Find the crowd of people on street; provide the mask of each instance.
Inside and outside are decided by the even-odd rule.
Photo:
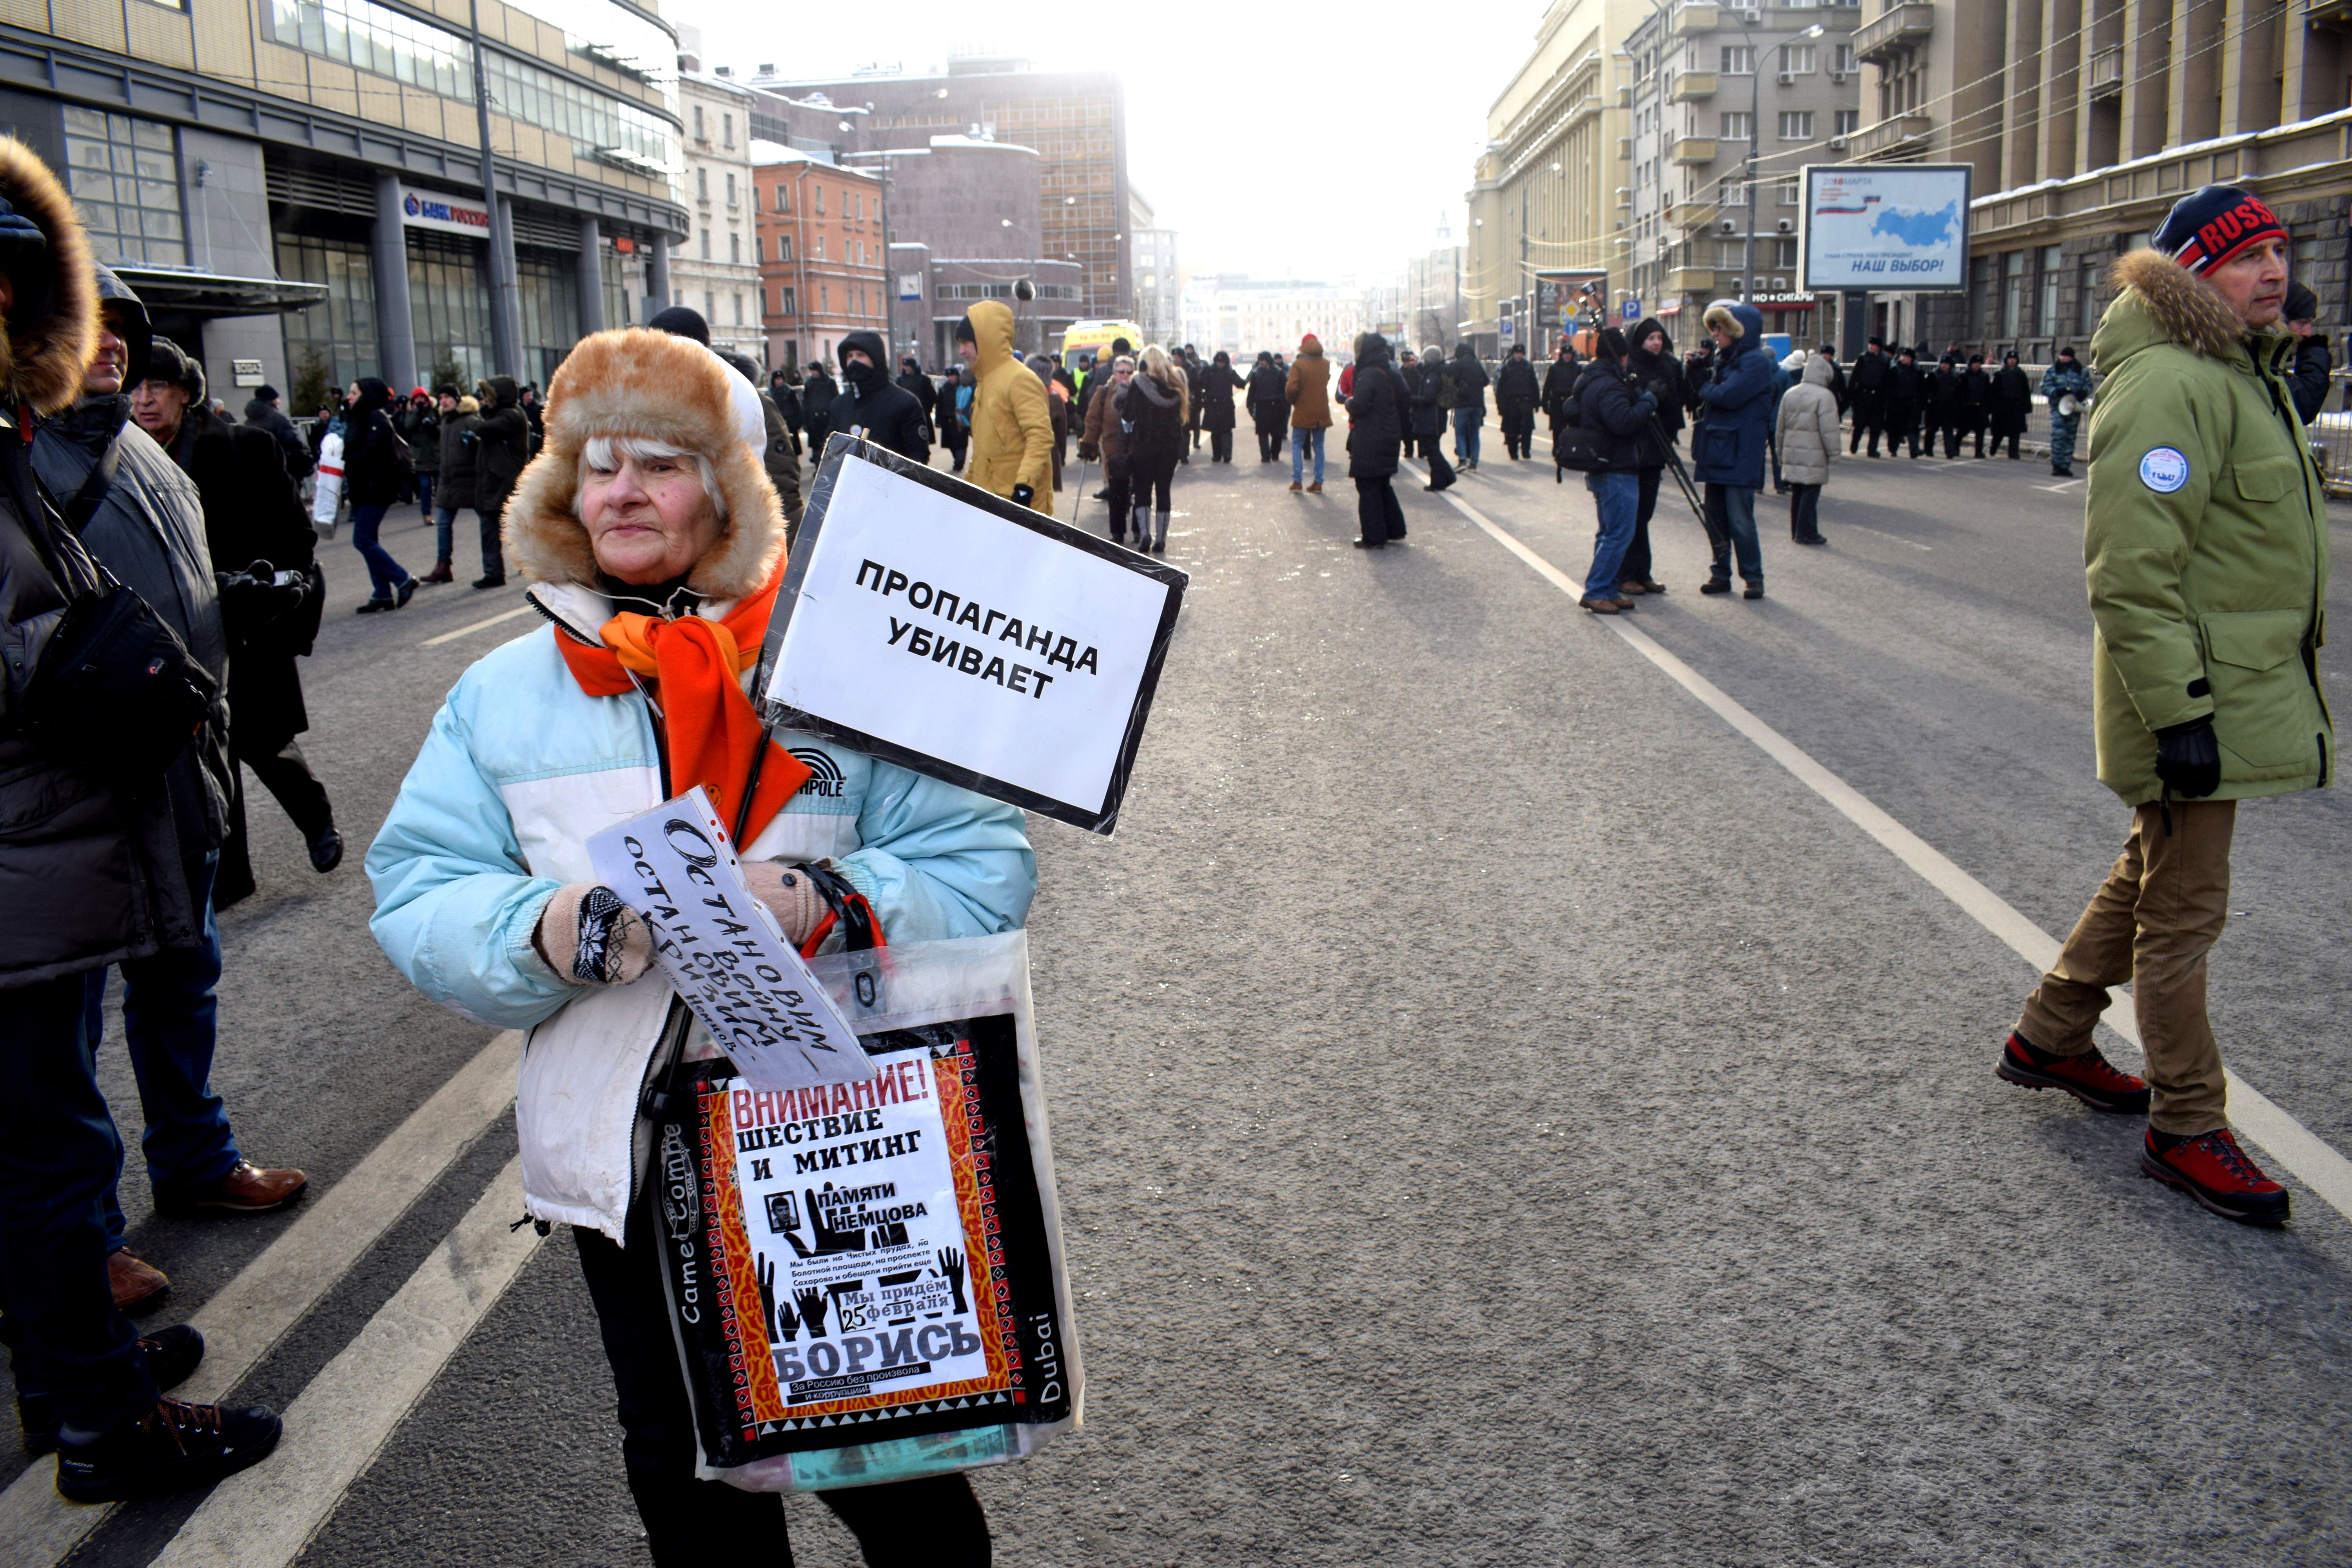
[[[366,858],[378,943],[419,992],[475,1019],[558,1044],[526,1069],[517,1110],[530,1214],[572,1226],[618,1393],[625,1468],[656,1562],[771,1551],[782,1528],[779,1500],[701,1479],[648,1227],[657,1221],[635,1095],[667,1026],[623,988],[651,963],[643,925],[588,879],[584,837],[699,783],[740,819],[752,889],[795,943],[828,917],[814,864],[854,888],[890,942],[963,939],[1021,928],[1037,885],[1021,811],[815,739],[765,740],[740,679],[761,644],[803,511],[802,466],[845,434],[925,466],[944,447],[953,470],[1002,500],[1052,516],[1075,437],[1080,480],[1098,464],[1111,539],[1164,555],[1181,470],[1234,462],[1233,430],[1246,413],[1271,486],[1287,448],[1289,493],[1320,495],[1338,415],[1364,551],[1407,538],[1395,479],[1417,456],[1435,493],[1477,469],[1491,392],[1508,463],[1532,462],[1537,415],[1548,416],[1556,474],[1581,473],[1597,522],[1580,607],[1616,616],[1657,593],[1650,530],[1667,483],[1695,501],[1711,550],[1701,594],[1765,596],[1756,500],[1769,482],[1790,497],[1791,540],[1813,547],[1832,465],[1856,456],[2018,457],[2038,395],[2047,405],[2052,472],[2069,476],[2079,426],[2096,397],[2102,454],[2086,496],[2099,773],[2133,812],[2126,849],[2002,1047],[2000,1077],[2148,1119],[2141,1167],[2230,1218],[2274,1224],[2288,1201],[2229,1132],[2220,1053],[2204,1015],[2205,956],[2222,929],[2234,802],[2325,784],[2334,759],[2315,660],[2325,584],[2326,495],[2301,432],[2328,385],[2315,300],[2288,283],[2284,228],[2257,199],[2228,186],[2184,196],[2147,248],[2125,258],[2087,367],[2063,346],[2034,384],[2017,360],[1871,343],[1849,366],[1825,348],[1776,357],[1754,305],[1717,300],[1686,354],[1656,318],[1561,339],[1541,375],[1517,346],[1490,368],[1469,343],[1412,350],[1362,332],[1338,368],[1316,335],[1250,359],[1122,338],[1081,363],[1018,351],[1013,310],[982,300],[957,324],[958,368],[936,379],[875,332],[849,332],[833,360],[778,374],[718,347],[691,309],[582,340],[540,390],[504,374],[408,390],[358,377],[302,432],[263,385],[232,423],[208,397],[202,367],[90,250],[57,177],[17,142],[0,146],[0,900],[47,915],[0,925],[0,1318],[31,1451],[57,1453],[58,1490],[89,1502],[207,1485],[267,1456],[281,1431],[270,1410],[172,1400],[205,1352],[193,1327],[136,1328],[170,1279],[124,1247],[121,1137],[95,1073],[111,975],[141,1100],[147,1173],[159,1210],[225,1217],[278,1209],[305,1190],[304,1172],[249,1161],[210,1081],[222,949],[215,912],[256,891],[241,779],[249,769],[284,806],[320,875],[343,858],[329,792],[299,749],[309,724],[298,666],[322,624],[318,538],[348,518],[378,615],[456,578],[456,514],[477,514],[483,590],[520,575],[545,624],[478,660],[453,688]],[[988,1526],[968,1484],[954,1475],[824,1495],[878,1561],[983,1561]],[[2129,982],[2148,1053],[2145,1079],[2108,1067],[2091,1038],[2113,987]],[[420,577],[385,547],[385,516],[407,503],[430,519],[436,559]],[[814,746],[837,787],[822,800],[798,793]]]

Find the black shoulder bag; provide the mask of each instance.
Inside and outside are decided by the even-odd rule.
[[[77,537],[110,486],[121,458],[112,441],[70,506],[75,527],[65,526],[44,491],[45,531],[61,586],[73,596],[37,663],[18,707],[18,728],[26,740],[107,782],[138,787],[153,779],[188,745],[214,709],[219,688],[175,633],[138,594],[116,579]]]

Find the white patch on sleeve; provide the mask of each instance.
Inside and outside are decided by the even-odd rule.
[[[2189,463],[2179,450],[2168,447],[2158,447],[2148,451],[2140,461],[2137,471],[2144,484],[2153,492],[2169,494],[2179,491],[2189,479]]]

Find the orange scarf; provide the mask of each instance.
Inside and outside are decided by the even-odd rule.
[[[722,820],[732,829],[742,786],[765,731],[740,686],[740,674],[756,663],[783,571],[781,562],[767,584],[717,622],[691,614],[672,620],[625,611],[598,628],[604,646],[592,647],[559,632],[556,641],[572,674],[588,696],[615,696],[632,689],[631,673],[655,681],[666,734],[670,789],[680,794],[698,784],[706,787]],[[738,851],[751,843],[812,773],[810,769],[772,741],[762,767]]]

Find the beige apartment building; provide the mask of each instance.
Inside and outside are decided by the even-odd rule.
[[[1626,272],[1631,206],[1631,68],[1621,44],[1654,7],[1646,0],[1552,0],[1537,28],[1534,49],[1487,111],[1487,142],[1466,195],[1469,218],[1462,279],[1464,318],[1457,333],[1491,357],[1522,342],[1536,358],[1549,356],[1541,340],[1558,320],[1561,280],[1601,274],[1613,299]]]
[[[1853,47],[1873,77],[1864,99],[1864,124],[1842,154],[1849,160],[1968,163],[1975,169],[1966,294],[1872,296],[1871,328],[1894,340],[1999,353],[2014,346],[2027,362],[2044,363],[2058,344],[2084,344],[2109,297],[2105,272],[2116,255],[2141,243],[2181,195],[2209,182],[2239,183],[2268,201],[2293,229],[2296,276],[2317,291],[2328,320],[2346,321],[2346,196],[2352,192],[2352,0],[1870,0]]]

